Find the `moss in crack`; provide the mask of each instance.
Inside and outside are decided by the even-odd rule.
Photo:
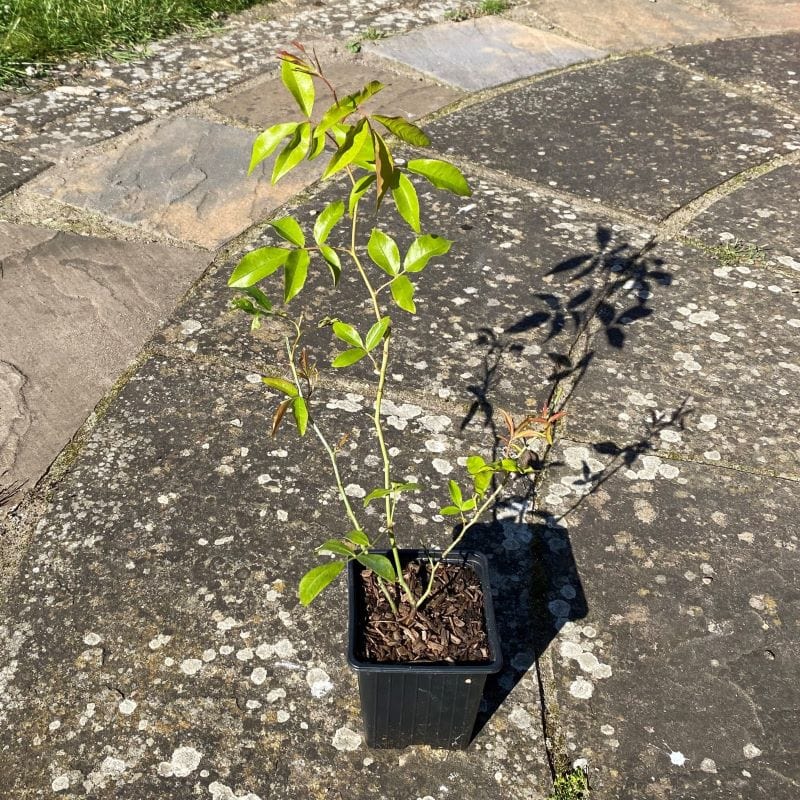
[[[581,767],[574,767],[561,772],[555,777],[552,792],[548,800],[587,800],[590,796],[590,789],[587,771]]]

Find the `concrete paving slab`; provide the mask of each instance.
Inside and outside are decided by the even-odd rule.
[[[258,380],[211,363],[154,358],[127,384],[59,487],[4,610],[0,654],[3,672],[0,743],[4,757],[4,788],[20,799],[62,790],[65,796],[112,796],[124,800],[152,797],[236,796],[346,800],[406,797],[544,798],[550,785],[539,720],[539,693],[530,655],[512,640],[508,666],[483,712],[483,727],[467,752],[443,752],[421,747],[397,751],[367,750],[360,725],[356,681],[345,664],[344,584],[337,584],[309,608],[299,606],[294,587],[314,559],[311,546],[345,530],[335,495],[317,467],[322,448],[309,436],[302,440],[286,431],[273,443],[266,434],[274,401]],[[415,409],[404,431],[388,426],[389,443],[405,450],[398,466],[406,474],[419,474],[426,488],[406,525],[413,541],[444,541],[450,526],[430,522],[449,478],[442,464],[455,465],[464,445],[456,433],[457,422],[438,409]],[[500,616],[512,615],[526,624],[533,599],[525,577],[515,572],[513,587],[496,580],[512,557],[527,564],[528,528],[513,521],[513,510],[495,539],[500,569],[494,573]],[[355,501],[376,478],[374,442],[355,432],[340,454],[342,468]],[[335,437],[363,424],[363,401],[352,395],[334,402],[320,398],[320,424]],[[439,472],[424,467],[430,456],[441,459]]]
[[[36,193],[75,206],[95,211],[115,220],[211,249],[216,248],[263,218],[269,210],[285,202],[314,179],[319,171],[315,164],[295,170],[275,187],[270,184],[271,164],[259,166],[248,180],[246,173],[253,137],[249,132],[193,118],[173,118],[138,128],[112,151],[88,155],[79,161],[53,170],[30,189]]]
[[[428,81],[420,76],[401,75],[385,68],[379,58],[371,57],[365,63],[364,59],[333,62],[323,61],[326,76],[336,89],[339,97],[358,90],[372,80],[378,80],[386,87],[363,107],[374,113],[402,115],[411,119],[425,115],[455,101],[463,95],[460,91]],[[254,127],[263,128],[299,116],[296,104],[286,91],[279,77],[275,75],[243,91],[225,97],[212,103],[212,107],[225,116]],[[322,81],[316,81],[317,96],[315,103],[313,119],[318,122],[323,113],[333,102],[333,97]]]
[[[666,459],[646,476],[630,477],[643,466],[641,457],[629,465],[589,446],[563,442],[553,457],[564,465],[552,470],[543,492],[561,501],[544,506],[553,517],[544,538],[553,550],[571,546],[588,608],[584,620],[559,622],[562,606],[552,607],[561,632],[552,647],[556,662],[557,712],[572,757],[588,759],[594,797],[603,800],[639,800],[643,798],[794,798],[799,778],[797,728],[791,723],[800,697],[793,669],[798,657],[800,592],[796,521],[799,513],[797,483]]]
[[[444,23],[419,29],[403,35],[373,42],[367,46],[370,51],[408,66],[453,86],[471,91],[488,88],[557,68],[583,61],[601,58],[605,53],[551,33],[540,31],[494,16],[490,16],[457,23]]]
[[[733,248],[728,257],[735,260],[738,247],[738,258],[746,263],[753,260],[762,264],[772,264],[780,269],[797,271],[800,281],[800,165],[787,165],[752,180],[739,190],[717,201],[695,219],[684,231],[690,236],[697,237],[711,245],[729,249]],[[750,250],[754,247],[759,248],[757,252]]]
[[[88,238],[41,228],[0,223],[0,250],[3,309],[0,321],[0,474],[7,470],[3,483],[26,482],[30,489],[70,439],[108,389],[137,354],[157,326],[205,266],[209,258],[201,252]]]
[[[696,70],[745,86],[752,91],[769,99],[775,99],[800,109],[800,33],[787,33],[775,36],[729,40],[672,49],[664,55]]]
[[[435,140],[449,142],[447,150],[495,169],[625,208],[645,217],[661,217],[738,172],[778,154],[800,147],[800,129],[794,117],[756,104],[743,97],[729,97],[706,81],[648,57],[632,57],[546,78],[445,117],[428,126]]]
[[[20,186],[50,166],[50,162],[39,159],[29,155],[19,155],[6,149],[0,149],[0,196],[4,195]]]
[[[713,4],[731,18],[754,29],[763,33],[773,33],[800,29],[800,3],[795,0],[736,0],[713,0]]]
[[[729,464],[795,476],[800,475],[800,453],[796,433],[800,425],[800,409],[792,400],[800,390],[800,369],[797,362],[797,331],[800,324],[800,299],[796,283],[766,268],[726,265],[688,247],[666,244],[657,249],[670,276],[668,284],[644,304],[650,313],[642,317],[641,297],[652,292],[642,281],[634,280],[613,300],[622,318],[629,316],[635,323],[624,327],[626,339],[621,349],[599,333],[589,345],[591,364],[574,389],[568,426],[571,435],[595,441],[607,440],[623,444],[645,441],[652,452],[685,454],[712,464]],[[663,424],[682,409],[685,414],[674,425]]]
[[[662,47],[667,45],[701,41],[724,36],[734,36],[744,32],[743,27],[706,8],[700,8],[678,0],[665,0],[643,3],[638,0],[613,0],[599,4],[593,0],[529,0],[521,5],[516,5],[505,15],[513,19],[539,28],[551,22],[577,39],[600,49],[615,52],[628,52],[639,49]]]
[[[423,228],[455,241],[449,256],[432,262],[417,280],[417,316],[411,319],[388,300],[390,318],[398,320],[396,333],[404,359],[394,362],[388,381],[400,391],[446,400],[461,409],[465,422],[483,425],[491,406],[521,410],[542,403],[587,311],[597,300],[612,267],[634,271],[633,253],[647,241],[648,232],[626,229],[600,217],[534,193],[516,191],[469,177],[475,191],[471,198],[458,198],[419,186],[421,207],[431,209]],[[210,273],[181,307],[161,335],[163,341],[202,355],[224,355],[256,368],[277,361],[283,363],[285,328],[266,321],[258,332],[249,332],[249,317],[228,307],[235,293],[225,285],[235,261]],[[305,314],[307,332],[306,341],[322,365],[328,365],[339,351],[327,328],[318,330],[316,322],[334,313],[365,332],[372,323],[359,277],[345,259],[340,288],[332,294],[328,267],[314,260],[308,285],[291,305],[293,315]],[[306,229],[330,200],[341,196],[341,190],[328,187],[295,210]],[[413,238],[406,223],[389,216],[382,227],[397,239],[404,253]],[[263,282],[265,291],[276,301],[282,291],[281,275]],[[370,366],[365,362],[347,373],[351,378],[370,380]],[[344,220],[330,241],[345,246],[347,234]],[[278,238],[267,234],[255,245],[280,245]],[[371,226],[367,220],[363,231],[367,236]]]

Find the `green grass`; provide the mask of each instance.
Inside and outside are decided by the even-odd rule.
[[[590,789],[586,772],[579,768],[573,768],[556,776],[553,787],[553,792],[548,800],[588,800],[590,794]]]
[[[512,6],[510,0],[481,0],[481,3],[465,5],[456,10],[444,13],[445,19],[457,22],[489,15],[497,15],[507,10]]]
[[[48,66],[74,57],[105,56],[127,51],[187,27],[207,28],[218,22],[220,17],[256,5],[260,0],[0,0],[0,85],[20,82],[32,74],[39,74]]]

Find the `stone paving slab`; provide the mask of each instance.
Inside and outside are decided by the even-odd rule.
[[[248,180],[246,173],[253,137],[249,132],[198,119],[177,117],[139,128],[111,151],[87,155],[76,163],[56,168],[29,189],[34,193],[102,214],[112,219],[210,249],[219,246],[262,219],[271,209],[285,202],[312,181],[318,172],[316,165],[298,168],[275,187],[270,185],[271,160],[258,168]]]
[[[388,381],[400,391],[446,399],[461,409],[465,419],[483,425],[491,405],[520,411],[543,402],[583,319],[599,296],[612,262],[624,270],[635,269],[631,256],[648,238],[646,231],[630,231],[596,215],[577,210],[565,202],[502,187],[468,177],[475,191],[469,199],[419,187],[421,208],[432,209],[422,228],[454,240],[450,255],[432,262],[417,282],[417,315],[413,320],[403,319],[397,331],[404,360],[393,362]],[[224,355],[244,364],[264,366],[283,359],[285,328],[265,321],[261,329],[251,334],[247,315],[229,308],[234,293],[226,284],[235,261],[212,271],[178,310],[158,340],[204,355]],[[345,261],[340,289],[332,295],[328,267],[313,261],[308,285],[292,304],[294,315],[305,314],[307,331],[306,340],[321,364],[329,364],[339,350],[328,329],[318,330],[315,322],[335,313],[364,332],[372,323],[368,308],[361,302],[364,292],[357,274]],[[316,214],[342,190],[328,187],[293,211],[309,229]],[[382,228],[398,239],[403,253],[413,239],[406,223],[388,217]],[[273,299],[283,291],[279,273],[262,285]],[[347,372],[355,380],[372,380],[366,361]],[[346,245],[346,220],[332,233],[331,242]],[[268,232],[255,245],[278,245],[282,242]],[[407,316],[390,303],[392,319]]]
[[[4,195],[22,185],[30,179],[51,166],[50,162],[44,161],[28,155],[20,155],[4,149],[0,149],[0,196]]]
[[[3,483],[26,481],[30,489],[149,338],[159,321],[166,317],[184,291],[201,272],[209,259],[204,254],[163,247],[89,238],[42,228],[0,223],[1,292],[4,312],[0,316],[0,461],[0,474],[8,470]]]
[[[783,32],[791,29],[800,30],[800,3],[795,0],[733,0],[713,0],[713,5],[730,17],[763,33]]]
[[[691,68],[746,87],[757,94],[800,108],[800,33],[787,33],[776,36],[739,39],[728,41],[720,41],[672,49],[664,55]]]
[[[407,34],[373,42],[367,46],[370,51],[411,67],[453,86],[472,91],[491,87],[560,67],[602,57],[604,53],[568,39],[494,16],[489,16],[457,23],[444,23],[415,30]]]
[[[744,32],[742,26],[712,11],[677,0],[664,0],[643,3],[638,0],[614,0],[600,4],[593,0],[530,0],[526,3],[513,7],[506,15],[513,19],[539,28],[549,22],[578,39],[600,49],[615,52],[624,52],[735,35]]]
[[[586,619],[564,623],[552,648],[556,660],[557,712],[573,757],[587,759],[597,800],[770,798],[790,800],[798,795],[798,733],[793,721],[800,698],[794,672],[798,656],[800,597],[797,521],[800,510],[796,483],[700,465],[666,460],[643,472],[641,458],[626,466],[624,457],[605,456],[591,447],[563,441],[554,456],[562,465],[549,473],[544,507],[552,516],[546,541],[557,550],[570,543],[585,594]],[[557,617],[566,601],[551,607]]]
[[[772,264],[784,270],[791,269],[800,273],[800,166],[791,165],[778,168],[748,182],[744,191],[737,191],[719,200],[696,218],[685,230],[686,235],[697,237],[714,246],[743,248],[740,258],[747,263],[750,254],[763,264]],[[746,248],[754,246],[760,248],[759,253],[749,254]]]
[[[665,244],[658,249],[669,275],[669,284],[653,292],[653,284],[634,279],[616,298],[619,309],[628,304],[633,324],[623,327],[627,336],[621,348],[613,346],[600,332],[589,345],[592,363],[576,384],[572,397],[568,429],[576,438],[615,442],[620,445],[646,441],[648,451],[685,454],[713,463],[724,463],[800,476],[800,452],[796,432],[800,426],[800,409],[793,400],[800,390],[800,367],[797,362],[797,333],[800,322],[800,296],[795,282],[764,268],[724,265],[715,259],[685,246]],[[681,408],[685,413],[680,424],[661,427]],[[645,312],[634,313],[642,295],[651,295]]]
[[[498,710],[487,704],[483,728],[467,752],[366,750],[361,733],[356,683],[345,662],[344,584],[338,584],[307,610],[294,597],[298,579],[310,564],[310,546],[345,530],[335,495],[317,467],[323,452],[310,435],[302,441],[288,431],[272,442],[266,435],[274,402],[257,378],[216,365],[154,358],[128,383],[53,496],[52,510],[39,524],[37,539],[10,595],[0,632],[0,748],[4,761],[4,788],[20,800],[41,796],[139,798],[233,797],[322,797],[343,800],[413,797],[543,798],[550,784],[539,723],[538,690],[524,638],[507,639],[509,664],[491,698],[504,700]],[[418,474],[426,488],[411,512],[410,538],[440,543],[450,526],[431,522],[449,476],[465,446],[456,433],[456,422],[439,409],[405,408],[405,429],[387,428],[389,446],[401,445],[406,455],[397,463],[405,474]],[[494,584],[501,612],[527,624],[532,598],[517,563],[529,563],[531,534],[512,508],[493,539]],[[342,469],[355,503],[378,474],[373,443],[356,432],[341,452]],[[363,400],[351,395],[336,401],[320,398],[320,423],[333,438],[362,424]]]
[[[647,217],[661,217],[746,168],[800,147],[800,130],[796,118],[751,102],[745,97],[729,97],[707,81],[648,57],[634,57],[546,78],[438,120],[429,127],[436,140],[449,141],[448,151],[520,177],[609,203]]]
[[[411,118],[423,116],[453,102],[463,95],[460,91],[428,81],[419,76],[402,75],[386,69],[376,57],[363,61],[326,61],[321,59],[326,76],[336,89],[340,97],[358,90],[372,80],[379,80],[385,87],[376,97],[363,107],[373,113],[401,115]],[[262,82],[218,100],[211,104],[214,109],[225,116],[254,127],[263,128],[298,116],[297,105],[285,89],[276,73]],[[333,102],[333,97],[322,81],[315,81],[317,94],[312,118],[318,122],[323,113]]]

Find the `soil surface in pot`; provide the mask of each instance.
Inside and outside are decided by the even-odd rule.
[[[472,568],[465,564],[440,564],[436,572],[434,592],[420,608],[415,609],[401,591],[396,592],[398,616],[394,615],[378,584],[375,574],[368,569],[361,572],[363,596],[362,617],[362,634],[359,657],[376,663],[485,663],[491,659],[484,619],[484,597],[479,578]],[[408,564],[404,572],[404,576],[415,597],[421,597],[427,584],[429,564],[414,561]]]

